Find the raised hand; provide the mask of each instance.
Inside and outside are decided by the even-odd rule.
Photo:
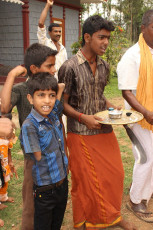
[[[50,0],[47,0],[47,2],[51,7],[53,5],[54,1]]]
[[[24,76],[28,73],[27,72],[26,68],[20,65],[18,66],[17,66],[9,72],[9,75],[12,75],[14,77],[19,77]]]

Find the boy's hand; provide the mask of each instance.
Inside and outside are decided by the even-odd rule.
[[[65,84],[63,83],[59,83],[58,86],[57,99],[60,100],[65,87]]]
[[[99,117],[95,115],[90,115],[82,114],[81,119],[81,123],[85,124],[88,129],[101,129],[101,124],[97,121],[102,121],[102,118]]]
[[[14,77],[14,78],[24,76],[28,73],[27,72],[26,68],[20,65],[18,66],[17,66],[13,69],[10,71],[8,75],[10,75]]]
[[[6,118],[0,118],[0,136],[1,138],[5,138],[10,139],[13,135],[13,131],[15,127],[15,125],[10,119]]]
[[[47,0],[47,2],[51,7],[53,5],[54,1],[50,0]]]
[[[65,87],[65,84],[63,83],[58,83],[58,91],[64,92],[63,91]]]

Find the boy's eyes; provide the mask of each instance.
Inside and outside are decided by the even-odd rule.
[[[37,95],[40,97],[45,97],[46,95],[42,93]],[[49,97],[51,98],[57,96],[54,94],[50,94]]]
[[[51,64],[46,67],[50,68],[54,65]]]
[[[103,39],[107,38],[109,41],[110,37],[111,36],[100,35],[102,36],[98,36],[98,38],[102,40]]]

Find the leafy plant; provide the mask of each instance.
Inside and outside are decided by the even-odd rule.
[[[110,64],[110,77],[115,77],[117,76],[116,72],[116,68],[119,61],[124,52],[130,45],[129,41],[126,37],[126,36],[125,32],[123,28],[119,26],[116,26],[114,31],[111,34],[111,36],[109,42],[109,46],[107,48],[105,54],[101,57],[105,60]]]

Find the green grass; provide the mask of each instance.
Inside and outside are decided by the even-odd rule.
[[[107,99],[110,99],[116,97],[121,97],[121,90],[118,90],[118,86],[117,79],[116,77],[112,77],[110,80],[110,84],[109,82],[108,84],[105,88],[105,89],[104,93]]]
[[[128,137],[125,130],[122,125],[118,126],[114,126],[114,130],[118,140],[120,148],[122,160],[125,173],[124,186],[124,194],[126,194],[126,196],[129,192],[129,188],[132,180],[132,173],[133,169],[134,159],[131,148],[131,142]],[[120,90],[118,90],[118,83],[117,78],[113,77],[110,79],[110,83],[105,87],[105,89],[104,93],[107,99],[111,99],[115,98],[122,97],[122,94]]]
[[[3,219],[5,224],[3,228],[5,230],[9,230],[13,228],[14,229],[19,229],[21,228],[15,226],[20,226],[21,221],[22,207],[22,191],[23,173],[23,154],[18,154],[19,151],[21,151],[19,139],[18,139],[12,150],[11,149],[12,159],[18,174],[18,179],[15,178],[15,176],[9,181],[8,192],[8,196],[14,197],[15,199],[15,203],[5,203],[8,207],[1,211],[0,214],[0,218]],[[16,131],[16,135],[18,136],[20,131],[20,129],[17,129]]]

